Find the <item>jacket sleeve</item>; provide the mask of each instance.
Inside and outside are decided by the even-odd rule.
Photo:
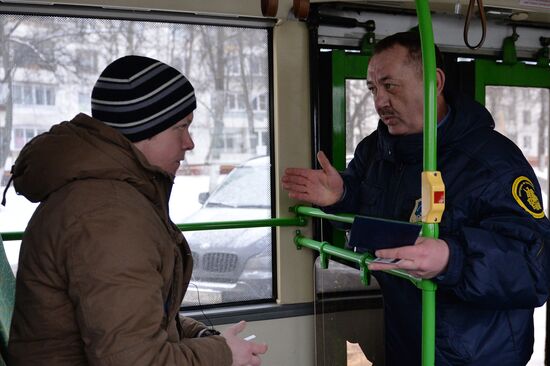
[[[188,338],[192,338],[197,336],[203,329],[207,329],[209,328],[202,323],[194,319],[188,317],[184,317],[180,315],[178,320],[179,320],[184,336],[184,337]]]
[[[161,251],[165,249],[159,241],[158,234],[152,221],[162,222],[156,215],[140,214],[144,207],[134,207],[132,201],[114,199],[108,206],[79,218],[73,226],[68,229],[67,236],[71,242],[66,268],[69,285],[69,294],[76,312],[76,318],[90,365],[103,366],[177,365],[196,366],[229,366],[232,362],[231,352],[223,337],[185,338],[178,341],[169,340],[164,312],[163,289],[164,283],[162,273],[170,264],[162,263]]]
[[[507,175],[494,180],[482,191],[474,209],[477,213],[470,215],[476,218],[463,226],[453,235],[442,235],[441,239],[446,240],[450,250],[450,257],[446,273],[436,278],[442,290],[450,291],[463,301],[473,303],[480,307],[509,309],[514,308],[530,308],[541,306],[547,300],[549,291],[550,251],[549,243],[550,225],[548,219],[542,215],[541,205],[539,214],[528,211],[513,194],[513,182],[522,176],[527,175],[534,184],[536,195],[540,198],[540,189],[534,176],[523,172],[523,174]]]

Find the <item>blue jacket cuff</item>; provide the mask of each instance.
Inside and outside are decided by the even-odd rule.
[[[464,252],[459,242],[456,238],[450,237],[440,237],[440,239],[445,241],[449,248],[449,259],[446,271],[437,276],[433,279],[436,284],[443,286],[452,286],[456,285],[459,281],[462,274],[464,263]]]

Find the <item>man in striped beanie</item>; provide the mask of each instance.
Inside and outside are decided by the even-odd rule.
[[[81,113],[70,121],[57,124],[23,148],[13,168],[14,188],[31,201],[41,203],[28,225],[22,242],[16,288],[15,306],[8,349],[10,365],[59,365],[110,364],[120,366],[161,365],[232,366],[261,365],[260,355],[266,352],[267,345],[243,340],[238,335],[245,327],[244,321],[231,326],[222,334],[192,319],[179,317],[179,311],[193,268],[191,251],[182,233],[169,218],[168,203],[176,172],[187,151],[195,147],[189,132],[196,103],[193,86],[179,71],[157,60],[139,56],[126,56],[113,61],[101,74],[92,92],[92,117]]]

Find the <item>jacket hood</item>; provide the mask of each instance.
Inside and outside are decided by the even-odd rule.
[[[469,134],[475,134],[489,131],[495,128],[494,121],[488,110],[482,105],[470,98],[463,95],[447,92],[445,96],[447,103],[450,108],[448,118],[443,124],[438,127],[437,132],[438,148],[449,147],[461,141]],[[401,136],[390,135],[386,125],[381,121],[379,121],[377,132],[380,137],[378,141],[378,148],[382,158],[391,161],[402,161],[406,163],[417,162],[422,160],[423,148],[423,133]]]
[[[482,105],[470,97],[465,96],[461,94],[455,94],[448,92],[445,95],[447,102],[451,109],[449,119],[438,131],[438,141],[440,145],[453,145],[459,142],[469,135],[489,131],[494,129],[495,125],[494,121],[489,111]]]
[[[84,114],[80,114],[70,121],[66,121],[52,127],[49,132],[40,135],[32,140],[23,148],[12,169],[14,187],[18,193],[23,195],[32,202],[39,202],[44,200],[53,192],[74,181],[88,179],[108,179],[126,181],[152,200],[158,199],[158,186],[155,181],[164,181],[164,197],[168,198],[173,180],[168,174],[149,164],[141,152],[135,148],[131,142],[115,130],[96,120]]]

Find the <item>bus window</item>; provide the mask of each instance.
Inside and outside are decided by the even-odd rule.
[[[270,142],[272,127],[270,116],[269,58],[271,53],[268,27],[258,26],[248,27],[245,19],[238,27],[213,25],[216,19],[210,19],[208,25],[186,24],[169,22],[158,14],[147,22],[133,20],[2,14],[0,18],[0,42],[5,45],[0,52],[3,62],[0,67],[3,77],[0,87],[2,142],[0,149],[0,167],[2,192],[8,182],[10,169],[22,147],[35,136],[49,129],[52,125],[71,118],[79,112],[90,114],[90,94],[101,70],[113,60],[127,54],[148,55],[181,70],[194,84],[198,105],[191,130],[196,147],[188,153],[177,174],[169,205],[171,218],[176,224],[192,222],[264,219],[272,217]],[[186,232],[195,260],[194,278],[183,304],[189,305],[254,300],[273,299],[272,248],[272,228],[209,231],[206,235]],[[0,208],[0,232],[22,232],[37,205],[29,202],[10,188],[7,192],[7,206]],[[11,267],[16,273],[20,241],[6,241],[5,246]]]
[[[366,79],[346,79],[346,165],[350,161],[353,156],[354,150],[360,141],[371,133],[376,130],[379,119],[378,115],[374,107],[374,103],[372,95],[368,89],[366,83]]]
[[[548,141],[550,113],[549,109],[550,97],[549,89],[522,87],[494,86],[486,86],[486,106],[492,114],[495,121],[495,129],[513,141],[521,150],[534,169],[542,190],[542,200],[545,206],[545,212],[548,216]]]

